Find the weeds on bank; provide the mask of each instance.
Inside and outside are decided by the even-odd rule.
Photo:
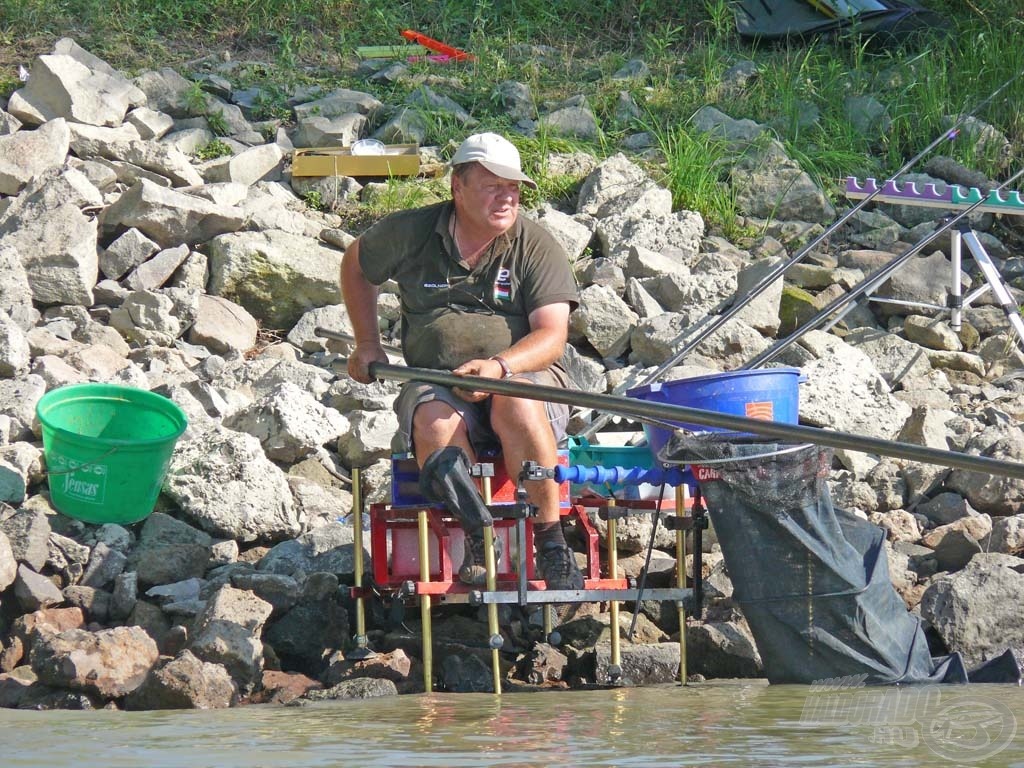
[[[660,170],[677,206],[695,209],[726,232],[734,225],[735,195],[722,171],[728,157],[721,145],[688,129],[689,116],[708,104],[737,119],[751,119],[768,126],[793,159],[827,188],[845,175],[886,177],[1024,65],[1024,6],[1017,0],[926,0],[927,5],[951,20],[948,34],[927,35],[913,46],[893,47],[855,38],[755,48],[737,39],[731,0],[589,0],[448,0],[414,5],[403,0],[165,0],[0,0],[0,47],[34,36],[72,34],[86,47],[121,67],[175,65],[213,47],[256,48],[270,63],[262,70],[237,70],[232,79],[267,90],[257,101],[256,119],[288,119],[287,93],[296,83],[371,88],[352,76],[355,47],[400,42],[397,31],[409,27],[475,52],[475,63],[444,68],[412,64],[413,79],[445,78],[437,92],[451,92],[478,122],[478,130],[499,130],[513,137],[541,190],[523,196],[526,205],[537,199],[569,200],[579,180],[553,171],[546,163],[548,153],[582,149],[602,157],[617,150],[617,141],[638,126],[614,118],[619,92],[626,89],[644,111],[643,125],[654,133],[665,162]],[[528,84],[539,107],[582,93],[597,114],[603,135],[595,144],[558,140],[541,131],[529,140],[515,135],[494,90],[505,79]],[[1011,137],[1010,148],[964,136],[940,150],[996,179],[1019,160],[1024,138],[1024,78],[977,115]],[[851,96],[870,96],[886,106],[891,123],[871,136],[854,129],[844,106]],[[416,204],[413,188],[426,186],[426,197],[447,193],[423,184],[388,183],[367,207],[377,212]],[[427,117],[425,142],[439,145],[445,155],[469,130],[453,120]],[[652,75],[645,81],[622,83],[609,77],[625,60],[643,57]],[[207,95],[196,85],[191,112],[205,115],[215,133],[228,132],[223,116],[208,107]],[[759,76],[744,87],[730,87],[726,72],[740,61],[755,61]],[[377,87],[377,96],[387,103],[400,103],[413,85]],[[9,93],[21,84],[2,72],[0,93]],[[330,61],[344,66],[311,66]],[[540,46],[558,49],[550,56]]]

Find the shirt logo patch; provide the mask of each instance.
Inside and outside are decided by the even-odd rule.
[[[498,270],[493,286],[493,299],[496,301],[507,301],[511,299],[511,271],[505,267]]]

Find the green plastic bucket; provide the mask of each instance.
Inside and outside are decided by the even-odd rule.
[[[169,399],[143,389],[107,384],[91,383],[62,387],[46,393],[37,403],[36,412],[40,420],[52,505],[63,514],[90,523],[132,523],[147,517],[153,510],[177,440],[187,427],[187,419],[181,409]]]

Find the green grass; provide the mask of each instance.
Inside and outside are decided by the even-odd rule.
[[[258,106],[258,119],[290,119],[286,95],[298,83],[369,90],[387,104],[402,104],[411,86],[375,87],[355,75],[357,45],[400,44],[399,29],[411,28],[475,53],[476,62],[457,66],[413,65],[416,78],[444,77],[434,90],[455,98],[478,122],[478,130],[498,130],[513,137],[541,190],[524,196],[527,205],[543,200],[570,201],[580,180],[549,173],[547,153],[581,150],[605,157],[617,151],[620,139],[643,127],[654,132],[665,162],[650,169],[672,192],[675,205],[699,210],[713,227],[725,233],[735,232],[735,196],[728,183],[729,148],[691,131],[688,119],[703,106],[712,105],[734,118],[764,123],[792,157],[830,192],[845,175],[887,177],[1009,78],[1024,69],[1024,4],[1014,0],[923,0],[950,21],[948,32],[928,35],[907,48],[879,46],[858,38],[752,47],[737,38],[730,0],[438,0],[434,2],[330,0],[0,0],[0,94],[7,95],[20,85],[10,73],[65,34],[130,74],[144,69],[172,65],[188,77],[190,61],[230,50],[235,61],[263,61],[230,74],[236,87],[259,85],[267,94]],[[494,96],[496,85],[509,79],[528,84],[538,109],[582,93],[596,114],[603,134],[596,143],[569,141],[541,132],[531,139],[518,136]],[[991,143],[979,150],[966,133],[938,150],[996,179],[1007,177],[1024,153],[1024,77],[976,114],[1010,139],[1009,156]],[[869,96],[885,106],[892,125],[876,136],[861,135],[851,124],[844,105],[851,96]],[[468,130],[453,120],[426,113],[427,142],[449,153]],[[374,213],[416,203],[416,194],[397,182],[383,190],[369,206]],[[617,82],[611,75],[630,58],[643,58],[652,74],[643,82]],[[743,89],[729,88],[727,74],[731,66],[753,60],[760,74]],[[627,91],[642,109],[644,119],[624,123],[614,117],[620,91]],[[522,46],[553,46],[558,54],[550,58],[517,53]],[[194,113],[207,114],[204,94],[196,85]]]

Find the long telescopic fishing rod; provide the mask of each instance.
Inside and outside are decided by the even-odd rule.
[[[874,199],[889,182],[894,182],[934,149],[945,141],[956,139],[960,127],[997,97],[1023,74],[1021,70],[1008,79],[970,111],[959,118],[951,128],[947,129],[890,176],[887,181],[879,185],[820,234],[786,261],[779,264],[757,283],[741,300],[737,300],[730,308],[710,322],[677,352],[637,383],[639,387],[654,382],[688,355],[708,337],[724,325],[755,299],[791,267],[804,259],[816,247]],[[597,433],[608,421],[610,417],[602,416],[595,420],[581,433],[581,437],[588,438]],[[675,340],[683,339],[687,331]]]
[[[585,407],[622,415],[632,419],[661,425],[665,423],[693,423],[738,432],[746,432],[790,442],[808,443],[892,457],[1024,480],[1024,464],[836,431],[769,421],[764,421],[722,413],[663,403],[650,402],[621,396],[598,394],[573,389],[538,385],[474,376],[459,376],[450,372],[373,362],[368,369],[373,378],[401,381],[418,381],[467,390]],[[346,340],[350,337],[318,327],[314,332],[322,337]]]
[[[787,337],[777,341],[766,350],[743,366],[740,370],[756,368],[774,359],[803,335],[806,331],[814,328],[845,304],[851,304],[864,295],[873,291],[904,263],[924,249],[936,237],[949,230],[973,211],[987,202],[989,197],[983,197],[944,223],[937,229],[923,237],[907,251],[874,272],[859,285],[848,293],[836,298],[809,320]],[[1024,175],[1024,167],[997,187],[994,191],[998,192]]]

